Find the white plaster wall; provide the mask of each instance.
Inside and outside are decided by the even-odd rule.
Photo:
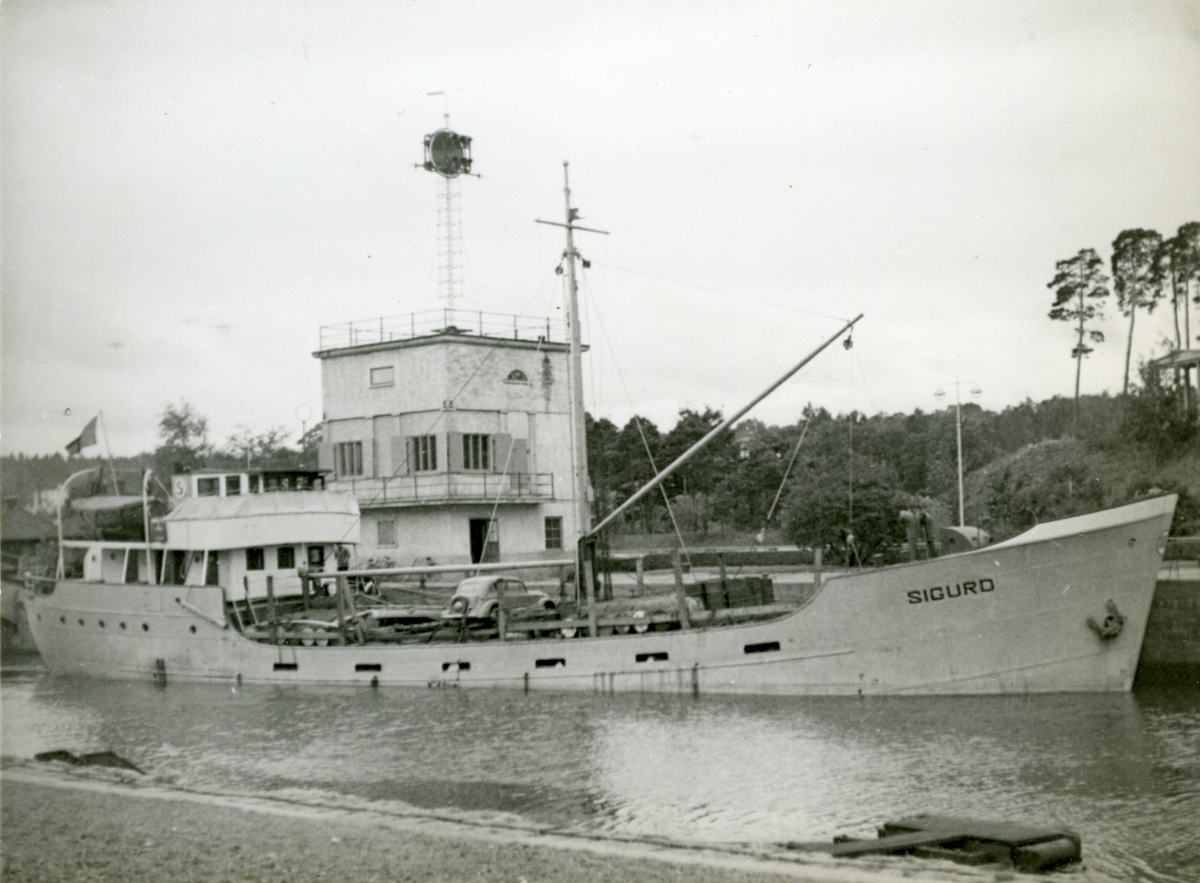
[[[501,559],[559,557],[565,552],[544,550],[544,516],[562,516],[565,542],[569,548],[575,533],[566,345],[540,346],[534,342],[486,338],[435,337],[377,347],[338,351],[321,355],[325,442],[363,441],[364,477],[407,474],[402,457],[392,458],[389,432],[403,436],[436,435],[439,472],[445,472],[449,462],[447,433],[505,433],[528,442],[528,471],[553,475],[553,500],[535,505],[501,506]],[[439,563],[469,562],[469,519],[490,517],[490,506],[446,504],[433,506],[364,511],[359,559],[386,555],[404,566],[431,556]],[[397,547],[378,548],[376,521],[385,517],[397,521]],[[371,368],[393,367],[393,385],[371,388]],[[515,369],[525,373],[525,382],[507,380]],[[331,479],[329,489],[349,486]]]
[[[434,337],[401,342],[377,348],[334,351],[321,355],[323,416],[328,420],[439,409],[448,401],[461,410],[568,411],[567,352],[562,344],[539,348],[535,342],[485,338]],[[389,386],[370,387],[370,370],[381,367],[393,367],[394,382]],[[505,381],[514,369],[522,371],[528,379],[525,383]]]
[[[449,564],[470,561],[470,542],[469,523],[471,519],[493,517],[493,508],[483,505],[444,505],[440,506],[365,510],[362,516],[361,542],[357,554],[360,562],[372,557],[388,556],[399,566],[421,565],[428,556],[437,564]],[[499,506],[495,511],[500,537],[501,561],[551,559],[572,556],[571,535],[565,533],[571,507],[560,502],[539,505]],[[545,516],[561,516],[564,520],[564,550],[545,550],[544,520]],[[378,547],[378,525],[379,520],[392,520],[396,522],[397,545],[393,547]]]

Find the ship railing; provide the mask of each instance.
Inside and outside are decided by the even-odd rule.
[[[439,334],[457,334],[534,341],[538,340],[566,342],[565,323],[553,322],[549,318],[444,308],[322,326],[319,332],[320,351],[407,340]]]
[[[497,473],[444,473],[426,473],[380,478],[342,478],[330,483],[332,488],[352,492],[358,500],[360,507],[410,505],[444,502],[536,502],[554,499],[554,473],[518,473],[505,475]]]
[[[23,576],[25,589],[30,594],[44,594],[48,595],[53,593],[57,582],[55,577],[30,573],[26,572]]]

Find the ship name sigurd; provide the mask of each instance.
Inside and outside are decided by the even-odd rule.
[[[988,578],[983,578],[977,581],[967,581],[951,585],[940,586],[919,590],[912,590],[907,592],[908,604],[914,604],[927,603],[981,593],[986,593],[994,591],[994,581]]]

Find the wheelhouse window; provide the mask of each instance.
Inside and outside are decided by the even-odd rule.
[[[549,516],[544,519],[545,546],[546,550],[563,549],[563,537],[562,524],[563,520],[561,516]]]
[[[219,579],[219,567],[218,552],[210,550],[207,554],[207,559],[204,584],[207,586],[217,586],[220,584]]]
[[[464,434],[462,438],[463,444],[463,467],[467,470],[486,470],[490,468],[489,462],[490,436],[478,434]]]
[[[394,385],[394,369],[391,365],[386,367],[378,367],[370,369],[370,386],[375,387],[390,386]]]
[[[394,547],[397,545],[396,534],[396,522],[393,520],[382,520],[377,523],[377,545],[380,547]]]
[[[315,570],[323,570],[325,561],[325,550],[323,546],[309,546],[307,550],[307,557],[309,568]]]
[[[265,553],[263,548],[246,548],[246,571],[261,571],[265,569]]]
[[[437,471],[437,438],[433,435],[412,437],[410,455],[413,472],[432,471]]]
[[[277,570],[286,570],[295,568],[295,548],[291,546],[281,546],[277,548]]]
[[[84,575],[84,563],[87,549],[75,547],[64,547],[62,554],[65,579],[82,579]]]
[[[128,584],[147,583],[149,576],[145,550],[128,549],[126,555],[124,582]]]
[[[198,496],[219,496],[220,492],[220,481],[219,477],[203,477],[197,479],[196,487]]]
[[[186,584],[191,555],[188,551],[180,550],[169,550],[163,563],[164,569],[162,580],[163,584],[172,585],[182,585]]]
[[[360,441],[338,443],[335,447],[335,468],[339,476],[358,476],[363,475],[362,442]]]

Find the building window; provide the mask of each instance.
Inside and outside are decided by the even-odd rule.
[[[227,496],[241,495],[241,476],[235,475],[225,477],[225,492]]]
[[[463,468],[467,470],[489,470],[489,435],[466,434],[462,436],[463,444]]]
[[[265,569],[265,554],[263,548],[246,548],[246,571],[260,571]]]
[[[505,382],[514,383],[529,383],[528,379],[525,373],[519,369],[513,369],[507,377]]]
[[[197,478],[197,496],[218,496],[220,492],[219,484],[220,480],[218,477]]]
[[[259,493],[261,490],[260,479],[260,475],[256,474],[251,474],[249,477],[249,493]]]
[[[437,451],[436,436],[432,435],[413,437],[411,454],[413,471],[437,471]]]
[[[277,569],[282,570],[293,569],[295,566],[295,549],[291,546],[281,546],[277,548]]]
[[[335,447],[335,464],[338,477],[363,475],[362,447],[362,441],[338,443]]]
[[[373,387],[392,386],[394,383],[394,368],[390,366],[386,367],[378,367],[370,369],[370,385]]]
[[[549,516],[544,519],[545,539],[545,548],[549,550],[563,548],[562,516]]]
[[[397,545],[396,536],[396,524],[394,520],[382,520],[377,523],[377,546],[382,547],[394,547]]]

